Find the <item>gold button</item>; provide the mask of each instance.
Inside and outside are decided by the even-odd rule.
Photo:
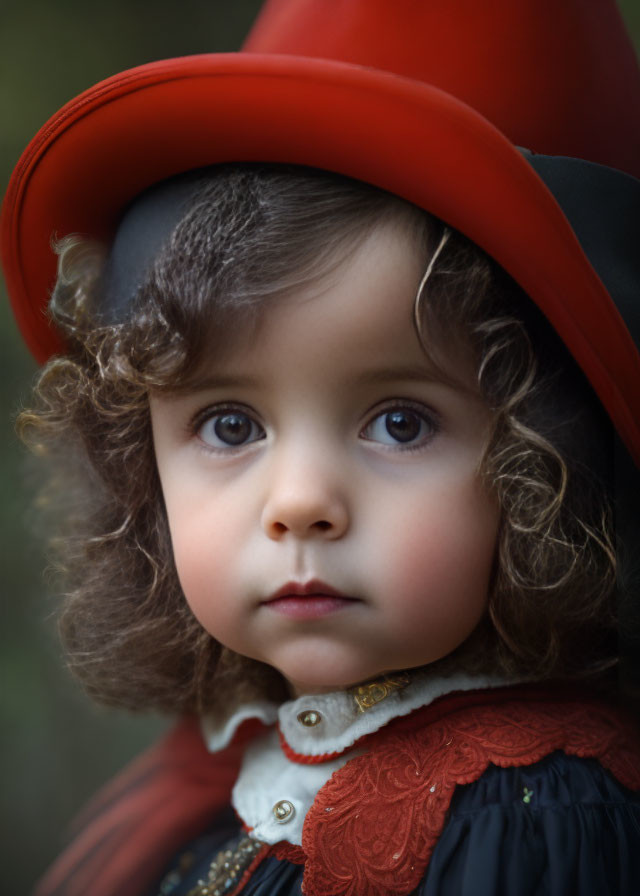
[[[295,809],[292,803],[287,800],[281,800],[275,804],[272,810],[275,818],[278,823],[286,823],[292,819],[295,813]]]
[[[298,714],[297,718],[300,724],[306,727],[313,727],[317,725],[321,722],[322,718],[321,714],[319,712],[312,710],[307,710]]]

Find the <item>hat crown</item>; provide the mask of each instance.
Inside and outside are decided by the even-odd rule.
[[[246,51],[327,58],[377,68],[437,86],[476,109],[515,143],[541,153],[576,157],[603,164],[640,176],[640,71],[636,55],[614,0],[422,0],[268,0],[242,48]]]

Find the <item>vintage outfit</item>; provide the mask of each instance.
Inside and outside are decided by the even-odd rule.
[[[433,682],[419,674],[406,685],[402,676],[385,680],[359,695],[372,704],[363,711],[352,692],[297,699],[275,708],[265,704],[255,707],[254,722],[243,721],[244,711],[224,731],[205,734],[194,718],[186,721],[103,793],[83,821],[78,840],[54,867],[40,892],[50,894],[117,893],[121,896],[210,896],[215,893],[381,896],[522,893],[631,893],[640,876],[640,729],[626,713],[572,688],[526,685],[482,687],[466,678]],[[236,724],[240,724],[231,746],[223,746]],[[176,857],[161,871],[162,863],[174,852]],[[205,749],[205,737],[216,753]]]

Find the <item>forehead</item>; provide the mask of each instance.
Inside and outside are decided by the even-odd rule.
[[[422,355],[413,320],[414,301],[424,266],[424,255],[415,236],[403,222],[389,221],[377,225],[345,252],[340,251],[337,264],[329,266],[323,274],[282,295],[270,298],[262,307],[253,327],[230,333],[226,348],[216,361],[227,367],[240,363],[257,368],[267,361],[269,354],[304,345],[306,356],[324,357],[328,366],[338,355],[348,355],[354,360],[385,350],[408,351]]]
[[[429,332],[418,333],[415,321],[416,296],[429,258],[424,236],[405,219],[390,218],[372,228],[348,251],[339,251],[338,263],[323,274],[282,295],[272,296],[259,306],[258,314],[242,320],[233,313],[222,328],[215,326],[209,348],[200,353],[192,375],[163,391],[182,393],[235,384],[257,385],[273,377],[282,384],[312,370],[311,377],[329,389],[344,385],[417,379],[437,381],[468,394],[479,394],[474,354],[453,323],[445,334],[439,326],[437,338],[430,338]]]

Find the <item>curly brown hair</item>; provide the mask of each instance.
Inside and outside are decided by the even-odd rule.
[[[616,663],[615,564],[607,473],[609,428],[588,386],[547,323],[505,271],[456,231],[442,241],[443,225],[421,210],[374,187],[333,174],[288,166],[240,165],[203,170],[194,197],[139,286],[131,309],[123,320],[110,323],[103,307],[105,250],[72,237],[61,242],[58,282],[49,308],[69,350],[45,365],[36,384],[33,407],[19,416],[19,431],[31,448],[52,458],[54,499],[60,534],[55,543],[67,593],[59,622],[70,665],[93,698],[108,704],[173,712],[215,710],[221,692],[236,699],[258,687],[277,697],[286,697],[285,682],[276,670],[228,651],[202,629],[189,610],[178,582],[153,450],[148,394],[177,391],[190,386],[205,356],[226,346],[234,333],[254,325],[270,304],[341,262],[378,223],[391,217],[402,220],[431,269],[416,306],[416,326],[435,365],[452,334],[473,352],[479,391],[493,411],[493,429],[480,470],[502,509],[497,554],[486,617],[465,645],[436,666],[533,678],[600,678]]]

